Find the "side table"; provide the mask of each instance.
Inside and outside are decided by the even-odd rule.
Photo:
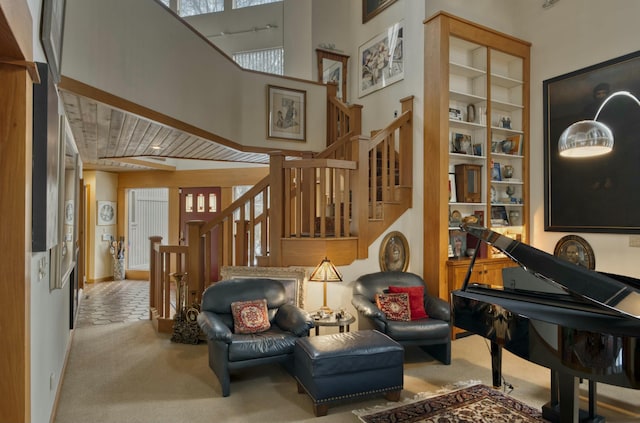
[[[314,317],[315,335],[318,336],[320,326],[336,326],[339,328],[339,332],[341,333],[345,332],[345,327],[348,333],[350,329],[350,324],[354,323],[356,319],[350,314],[345,314],[342,319],[336,319],[335,315],[331,314],[331,315],[322,318]]]

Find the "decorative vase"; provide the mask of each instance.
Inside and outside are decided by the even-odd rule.
[[[501,143],[501,148],[503,153],[508,154],[510,153],[513,146],[513,142],[510,140],[503,140]]]
[[[503,171],[503,177],[508,179],[513,177],[514,169],[512,165],[505,165]]]

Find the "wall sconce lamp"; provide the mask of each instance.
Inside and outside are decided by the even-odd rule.
[[[327,282],[342,282],[342,276],[326,256],[312,273],[309,279],[310,281],[319,282],[324,282],[323,293],[323,305],[321,309],[323,312],[330,313],[331,309],[327,305]]]
[[[623,95],[632,98],[640,107],[640,100],[628,91],[617,91],[606,98],[600,106],[593,120],[584,120],[576,122],[567,127],[561,135],[558,143],[559,154],[564,157],[574,157],[578,158],[598,156],[608,153],[612,150],[614,142],[613,134],[610,128],[597,120],[600,113],[603,108],[608,101],[617,96]]]

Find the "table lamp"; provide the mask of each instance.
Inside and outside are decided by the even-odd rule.
[[[316,266],[309,279],[310,281],[319,282],[324,282],[323,293],[323,305],[321,310],[326,313],[331,313],[331,309],[327,305],[327,282],[342,282],[342,276],[326,256],[317,267]]]

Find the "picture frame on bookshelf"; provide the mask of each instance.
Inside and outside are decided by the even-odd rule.
[[[501,166],[499,162],[494,162],[492,163],[491,174],[491,179],[494,181],[502,181],[502,173]]]
[[[491,206],[491,220],[492,226],[509,226],[509,221],[507,212],[505,206]]]
[[[473,155],[478,156],[483,156],[483,144],[481,143],[474,143],[473,146]]]
[[[471,135],[462,133],[452,132],[452,152],[462,154],[466,154],[473,155],[473,147]]]
[[[450,230],[449,233],[450,241],[450,245],[453,251],[453,258],[457,259],[461,259],[465,257],[467,247],[466,246],[466,233],[460,230]]]

